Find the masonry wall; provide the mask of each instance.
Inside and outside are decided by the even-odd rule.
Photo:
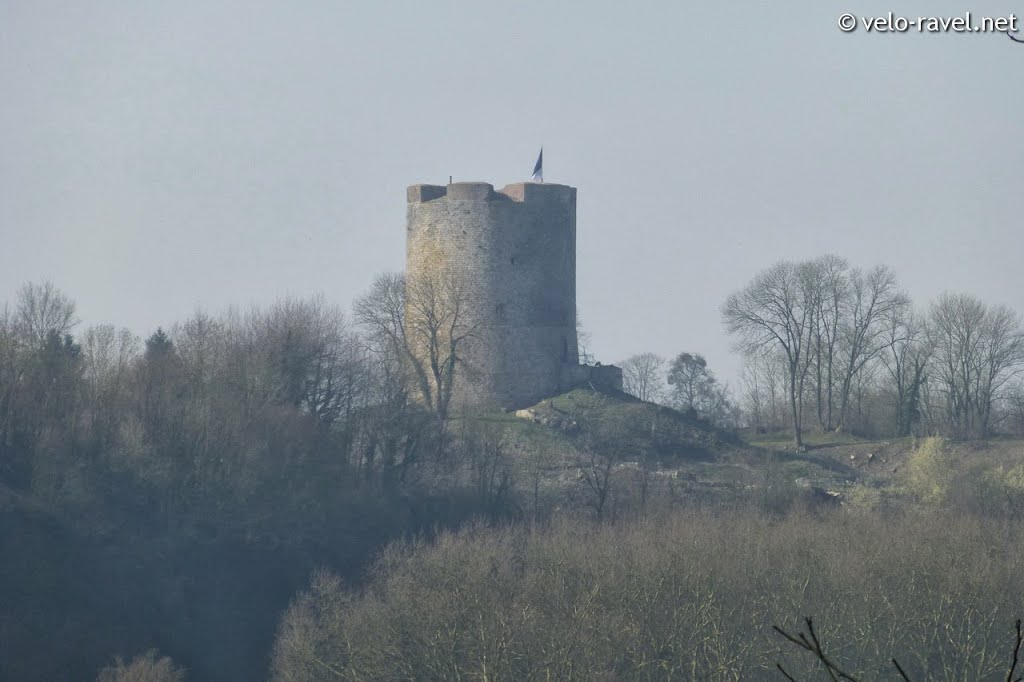
[[[516,408],[527,406],[565,389],[566,367],[578,365],[575,294],[576,189],[565,185],[525,183],[510,185],[497,192],[488,183],[457,183],[446,186],[414,185],[408,189],[407,234],[407,278],[451,268],[467,283],[468,299],[467,318],[479,326],[477,338],[466,341],[464,357],[468,366],[460,373],[454,403]]]

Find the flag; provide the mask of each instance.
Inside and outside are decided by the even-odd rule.
[[[540,153],[536,162],[531,179],[532,181],[539,182],[543,183],[543,148],[541,148]]]

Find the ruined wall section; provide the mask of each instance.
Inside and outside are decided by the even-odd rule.
[[[477,336],[466,344],[464,357],[468,366],[457,383],[454,404],[492,405],[504,408],[525,407],[565,389],[566,368],[578,365],[575,300],[576,189],[565,185],[525,183],[515,184],[496,192],[488,183],[457,183],[446,186],[416,185],[408,189],[407,234],[407,277],[412,278],[450,268],[465,282],[468,299],[467,317],[478,327]]]

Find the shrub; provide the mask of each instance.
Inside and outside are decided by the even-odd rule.
[[[101,670],[97,678],[97,682],[182,682],[185,678],[185,669],[176,667],[170,657],[159,657],[157,650],[151,650],[134,658],[126,664],[120,657],[115,659],[114,664]]]
[[[972,490],[975,506],[980,512],[990,515],[1007,515],[1012,517],[1024,515],[1024,464],[1009,468],[1001,466],[984,470],[974,476]]]
[[[908,460],[908,486],[918,499],[926,503],[938,505],[944,503],[950,492],[954,475],[952,456],[948,443],[943,437],[932,436],[920,441]]]

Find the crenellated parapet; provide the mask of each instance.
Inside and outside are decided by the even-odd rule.
[[[517,202],[542,201],[552,201],[575,202],[576,189],[570,186],[550,183],[513,183],[497,191],[490,183],[478,182],[458,182],[446,186],[425,184],[411,185],[407,190],[407,203],[423,203],[444,199],[450,201],[504,201],[509,200]]]

